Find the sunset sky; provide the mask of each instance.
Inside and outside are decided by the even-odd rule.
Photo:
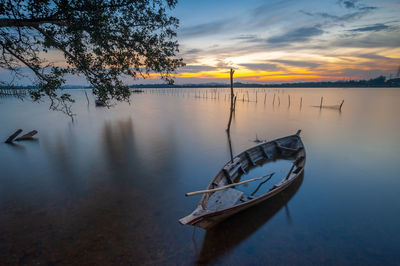
[[[400,1],[368,1],[348,0],[312,1],[298,0],[274,1],[249,0],[245,1],[227,0],[203,0],[201,1],[180,1],[172,14],[180,19],[180,28],[178,32],[181,55],[187,64],[177,75],[176,83],[226,82],[228,68],[232,67],[236,68],[235,81],[262,83],[351,79],[368,79],[382,75],[394,77],[400,64]]]
[[[371,1],[355,0],[263,0],[198,0],[180,0],[175,8],[169,12],[180,20],[180,26],[177,33],[180,49],[178,56],[183,58],[187,65],[177,71],[175,80],[177,84],[218,82],[227,84],[229,68],[235,68],[235,81],[247,83],[274,83],[312,81],[360,79],[368,79],[383,75],[396,78],[400,63],[400,0],[375,0]],[[129,84],[152,83],[163,83],[156,74],[147,79],[134,80],[130,79],[124,80]],[[67,76],[67,85],[89,85],[83,76]],[[65,61],[60,53],[51,50],[47,56],[58,62]],[[28,73],[29,79],[16,80],[22,85],[32,85],[33,75]],[[0,80],[11,80],[12,78],[8,72],[0,70]]]

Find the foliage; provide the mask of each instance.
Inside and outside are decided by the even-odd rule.
[[[174,58],[178,50],[175,31],[179,22],[177,18],[167,15],[167,9],[174,8],[177,0],[40,0],[0,0],[0,67],[9,69],[17,75],[21,75],[18,69],[22,66],[28,67],[36,75],[39,89],[32,92],[33,99],[38,100],[45,96],[65,103],[73,100],[67,95],[61,96],[57,94],[57,90],[65,83],[65,74],[83,75],[93,87],[93,91],[98,99],[106,103],[112,99],[121,100],[129,100],[130,90],[122,81],[124,77],[137,78],[146,78],[151,73],[155,72],[168,82],[172,82],[172,76],[175,70],[184,64],[181,59]],[[55,50],[61,51],[66,62],[52,62],[46,59],[49,53]]]

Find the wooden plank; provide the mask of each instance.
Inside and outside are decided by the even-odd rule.
[[[247,151],[245,153],[246,157],[252,166],[256,165],[255,164],[250,155]]]
[[[232,206],[242,197],[244,193],[238,190],[230,188],[220,191],[218,191],[212,194],[209,199],[206,208],[207,210],[216,211],[222,210],[228,208]]]
[[[264,146],[260,146],[260,150],[263,155],[264,155],[266,159],[268,159],[268,155],[264,148]]]
[[[230,174],[229,171],[224,168],[222,171],[228,182],[228,184],[232,184],[233,182]]]
[[[6,143],[12,143],[12,142],[22,131],[22,129],[19,129],[11,135],[5,142]]]
[[[24,135],[16,139],[15,141],[31,140],[34,140],[33,136],[37,134],[38,132],[36,130],[32,130],[34,131],[31,131]]]

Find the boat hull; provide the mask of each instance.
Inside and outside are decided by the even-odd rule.
[[[232,161],[227,163],[223,168],[211,181],[207,188],[212,190],[216,185],[221,186],[228,184],[237,178],[240,178],[240,171],[244,172],[243,166],[248,167],[254,166],[254,157],[265,156],[266,160],[278,154],[284,158],[296,158],[296,159],[286,178],[282,179],[279,183],[274,185],[272,189],[266,193],[256,198],[249,199],[248,197],[244,202],[233,204],[220,209],[212,210],[207,205],[211,193],[205,193],[196,209],[189,215],[179,220],[182,225],[190,225],[203,228],[208,229],[235,214],[258,204],[275,196],[287,188],[304,173],[305,161],[305,153],[304,146],[300,137],[300,129],[296,134],[265,143],[257,145],[237,155]],[[293,144],[297,144],[297,149],[293,148]],[[294,172],[293,170],[296,165],[297,168]],[[285,143],[287,146],[280,145]]]
[[[287,188],[303,173],[304,169],[303,168],[296,177],[291,179],[290,182],[287,183],[265,195],[248,202],[236,205],[231,208],[227,209],[221,211],[203,215],[196,218],[188,222],[187,224],[205,229],[208,229],[212,227],[233,215],[240,212],[252,207],[260,203],[273,197],[281,192]]]

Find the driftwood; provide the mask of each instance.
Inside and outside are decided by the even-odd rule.
[[[38,133],[36,130],[32,130],[34,131],[31,131],[24,135],[16,139],[15,141],[33,140],[36,140],[32,137]]]
[[[10,136],[5,142],[6,143],[12,143],[12,142],[22,131],[22,129],[18,129],[15,133]]]
[[[265,178],[265,177],[274,175],[275,174],[274,172],[263,176],[247,180],[236,183],[231,184],[224,186],[212,189],[203,190],[192,192],[186,193],[185,196],[192,196],[194,195],[208,193],[223,190],[232,187],[255,181]]]

